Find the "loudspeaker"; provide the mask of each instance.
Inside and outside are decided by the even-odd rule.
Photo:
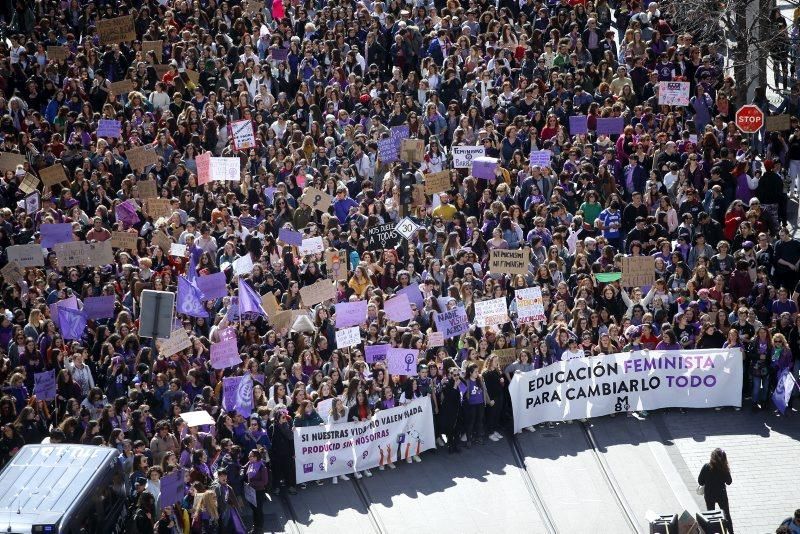
[[[728,534],[728,531],[725,525],[725,519],[724,514],[721,510],[717,510],[702,512],[696,514],[695,517],[702,533],[707,534]]]
[[[678,514],[662,514],[650,522],[649,530],[650,534],[679,534],[678,521]]]

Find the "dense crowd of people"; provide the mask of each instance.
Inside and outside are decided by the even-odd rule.
[[[0,47],[0,151],[24,156],[24,163],[5,168],[0,187],[0,266],[7,266],[10,246],[43,243],[42,224],[70,223],[73,241],[104,242],[120,231],[136,238],[134,249],[114,248],[112,264],[62,267],[54,246],[43,247],[40,265],[4,271],[0,299],[0,466],[25,444],[49,441],[117,447],[129,478],[132,532],[243,532],[244,483],[256,490],[253,532],[262,532],[264,491],[296,491],[292,427],[368,419],[377,411],[429,395],[436,406],[437,444],[451,451],[502,438],[511,417],[506,388],[513,375],[565,359],[644,348],[673,349],[741,347],[746,377],[741,395],[752,409],[770,409],[770,393],[783,369],[800,369],[800,245],[787,226],[787,199],[800,193],[800,96],[793,65],[782,81],[792,89],[777,109],[759,88],[754,101],[766,114],[789,113],[789,128],[743,136],[734,124],[736,86],[721,50],[673,26],[657,2],[590,0],[401,3],[394,0],[357,2],[97,2],[17,2],[0,4],[7,37]],[[227,296],[204,299],[200,312],[174,315],[191,340],[191,347],[165,357],[159,341],[139,336],[142,290],[176,291],[179,281],[224,272]],[[462,306],[473,320],[476,301],[507,298],[512,322],[479,328],[432,345],[435,313]],[[115,296],[113,317],[89,320],[78,336],[66,337],[54,313],[60,300]],[[366,363],[364,347],[380,343],[421,349],[417,377],[391,375],[383,363]],[[336,345],[336,303],[368,300],[359,346],[342,349]],[[656,275],[650,287],[624,287],[597,275],[620,271],[622,257],[653,255]],[[222,409],[222,378],[246,374],[254,378],[252,413]],[[513,299],[516,289],[541,286],[546,320],[516,325]],[[500,163],[489,178],[453,166],[453,146],[477,146]],[[367,230],[406,217],[419,226],[412,236],[387,249],[372,247]],[[306,307],[299,290],[335,276],[328,253],[338,253],[347,273],[336,279],[335,299]],[[488,257],[494,249],[526,249],[530,272],[512,275],[488,271]],[[393,322],[382,309],[387,298],[413,284],[422,292],[409,321]],[[242,364],[220,369],[211,367],[210,348],[229,327],[235,332]],[[399,127],[424,144],[423,154],[392,161],[381,147]],[[266,314],[236,314],[243,281],[261,295],[273,294],[279,306]],[[159,506],[159,480],[176,469],[185,469],[187,492],[182,502]],[[100,21],[131,14],[137,39],[110,44],[99,34]],[[239,159],[239,181],[200,180],[210,156]],[[660,105],[659,81],[690,82],[688,106]],[[323,251],[301,256],[299,247],[277,237],[284,228],[323,239]],[[57,398],[49,402],[34,396],[34,374],[50,370],[57,372]],[[232,123],[251,122],[255,144],[241,150],[234,142]],[[448,187],[431,195],[419,190],[428,173],[449,172]],[[136,169],[125,155],[139,147],[152,147],[158,161]],[[139,187],[153,181],[169,212],[156,214]],[[217,425],[190,428],[179,414],[206,409]],[[325,210],[303,196],[310,186],[333,198]],[[598,119],[623,118],[619,133],[597,133]],[[118,134],[98,136],[99,121],[120,121]],[[502,367],[494,351],[516,348],[517,360]],[[64,166],[61,182],[38,180],[55,165]],[[531,164],[530,153],[550,150],[549,164]],[[248,255],[253,267],[234,275],[234,263]],[[796,41],[778,17],[794,59]],[[316,405],[334,397],[330,413],[317,413]],[[291,310],[291,321],[277,324],[276,315]],[[173,255],[172,242],[187,246],[184,255]],[[572,120],[585,114],[585,132]]]

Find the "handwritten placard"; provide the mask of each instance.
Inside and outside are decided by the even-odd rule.
[[[153,146],[148,145],[146,146],[137,147],[127,150],[125,153],[131,168],[137,171],[143,171],[145,168],[158,162],[158,156]]]
[[[346,281],[348,276],[347,255],[345,250],[327,250],[325,253],[325,258],[327,275],[329,279],[339,281],[339,280]]]
[[[169,338],[160,341],[159,352],[166,357],[170,356],[176,353],[189,348],[192,347],[191,340],[183,326],[172,331]]]
[[[347,328],[337,329],[335,334],[337,347],[340,349],[355,346],[361,343],[360,327],[356,326],[355,327]]]
[[[117,44],[136,40],[137,36],[135,28],[133,15],[126,15],[109,19],[96,20],[96,26],[99,37],[99,41],[101,45]]]
[[[55,245],[54,249],[58,262],[59,267],[64,267],[81,266],[86,264],[86,251],[83,242],[77,241],[76,242],[62,243]]]
[[[637,256],[633,257],[622,257],[622,272],[621,285],[625,287],[642,287],[650,285],[654,282],[655,278],[654,256]]]
[[[450,189],[451,183],[450,170],[437,172],[424,175],[424,193],[430,195],[439,193]]]
[[[281,311],[281,308],[274,293],[269,292],[261,296],[261,302],[262,306],[269,317],[272,317]]]
[[[400,160],[404,162],[422,162],[424,155],[425,144],[423,139],[402,139],[400,147]]]
[[[142,41],[142,52],[146,54],[146,53],[151,51],[154,52],[157,62],[161,63],[163,55],[163,40],[154,40],[152,41]]]
[[[170,199],[160,198],[151,198],[144,201],[145,211],[154,218],[165,217],[170,217],[173,212],[172,204]]]
[[[23,269],[18,262],[14,261],[10,261],[0,270],[0,274],[6,282],[11,284],[15,284],[23,279],[24,275]]]
[[[20,190],[22,190],[24,194],[29,195],[36,191],[37,191],[40,180],[35,176],[27,172],[19,186]]]
[[[47,46],[46,53],[48,61],[65,61],[67,58],[69,53],[68,49],[62,46]]]
[[[320,235],[316,237],[309,238],[307,239],[303,239],[298,249],[300,256],[304,256],[314,254],[318,254],[324,252],[324,244],[323,239]]]
[[[528,269],[530,262],[528,258],[527,250],[517,250],[493,249],[490,253],[489,271],[493,273],[507,273],[524,275],[528,274]]]
[[[335,299],[336,295],[335,285],[329,280],[319,280],[311,285],[307,285],[300,289],[300,293],[302,301],[305,306],[309,307],[324,301]]]
[[[96,134],[98,137],[117,138],[121,137],[121,125],[120,121],[113,119],[100,119],[98,123]]]
[[[11,171],[15,171],[18,165],[24,165],[27,161],[24,155],[8,152],[0,152],[0,171],[6,172]]]
[[[123,95],[128,93],[134,90],[134,84],[132,80],[128,79],[124,79],[119,81],[110,83],[109,90],[115,95]]]
[[[38,171],[43,184],[47,187],[56,186],[68,181],[68,178],[64,168],[60,163],[41,169]]]
[[[135,251],[137,246],[138,234],[135,233],[112,231],[111,243],[112,247],[126,250]]]
[[[155,180],[144,180],[146,181],[141,181],[136,184],[139,191],[140,198],[145,199],[154,198],[158,196],[157,189],[157,184]]]
[[[15,262],[22,267],[29,267],[44,266],[44,258],[42,252],[42,247],[38,244],[28,244],[24,245],[17,245],[11,246],[6,249],[7,253],[8,262]]]
[[[114,257],[111,242],[108,240],[102,242],[85,244],[86,264],[90,266],[99,267],[114,263]]]

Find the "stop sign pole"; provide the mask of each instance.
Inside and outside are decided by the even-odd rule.
[[[749,134],[757,133],[764,125],[765,119],[764,114],[758,106],[751,104],[742,106],[736,113],[735,118],[735,124],[742,133]]]

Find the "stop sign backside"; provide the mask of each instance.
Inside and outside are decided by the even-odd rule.
[[[740,131],[744,133],[750,134],[758,132],[764,126],[764,113],[755,105],[750,104],[741,107],[736,113],[735,118],[735,122]]]

